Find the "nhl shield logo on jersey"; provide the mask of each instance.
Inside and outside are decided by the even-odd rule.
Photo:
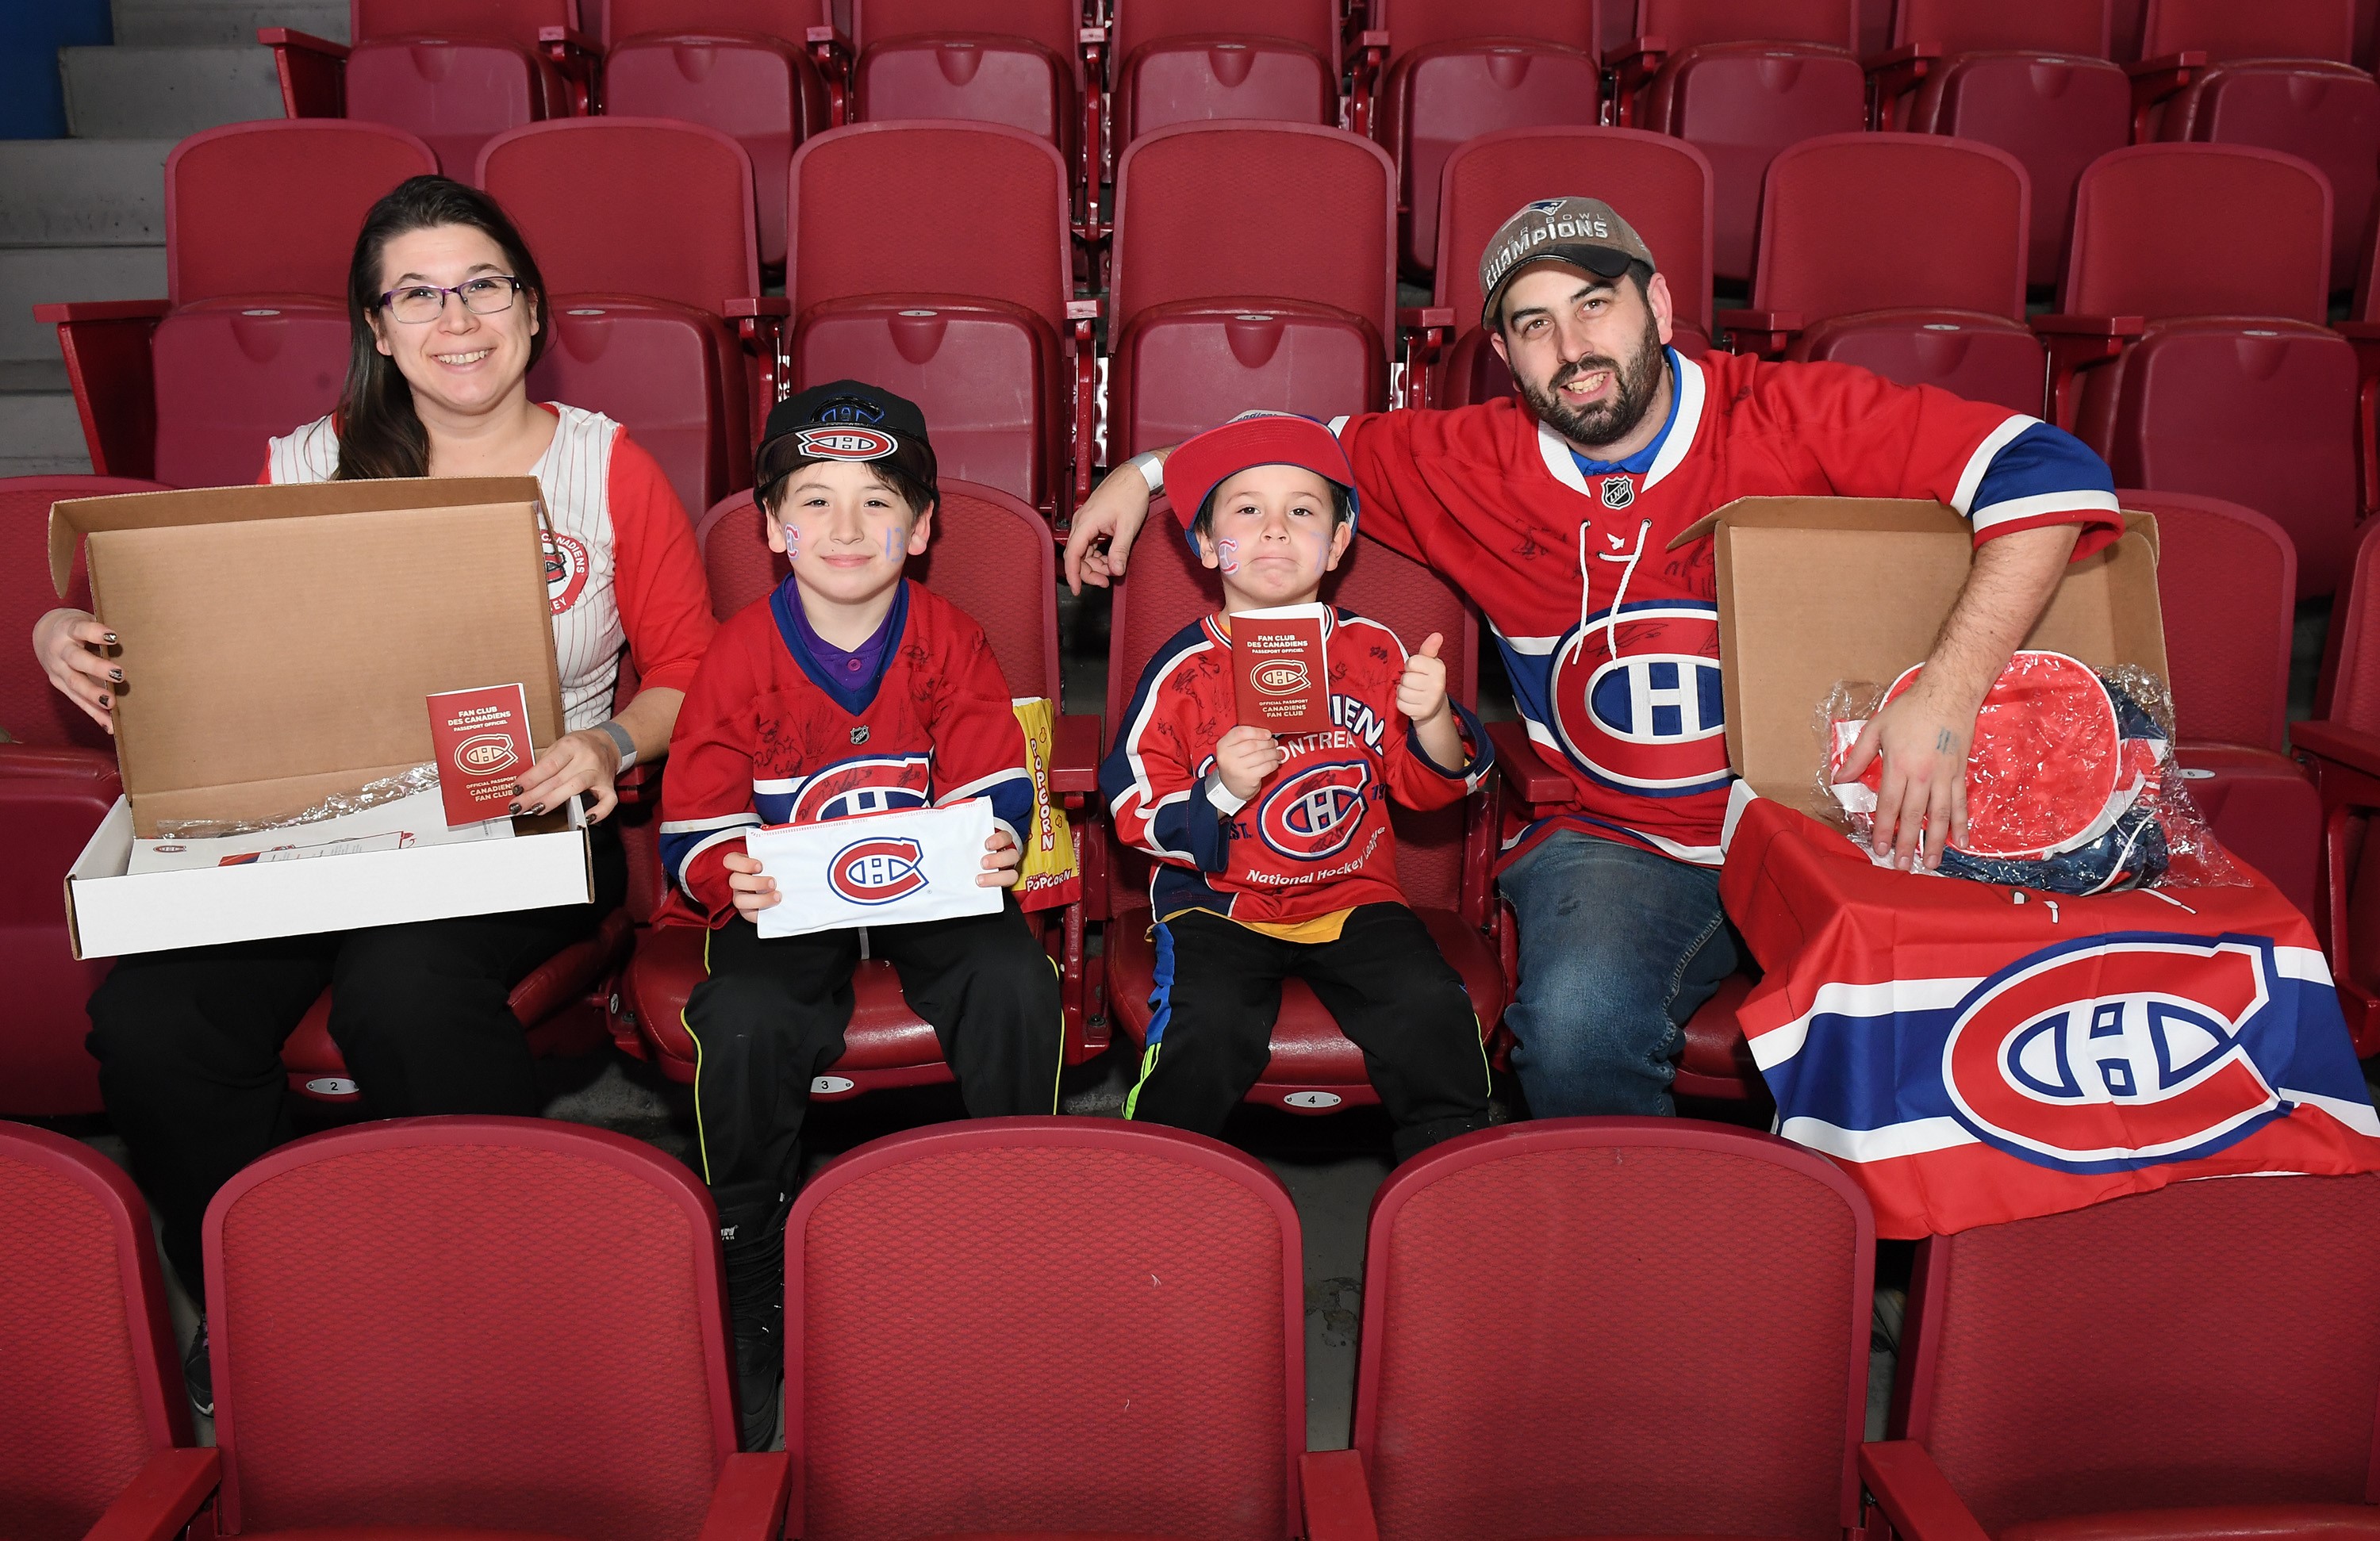
[[[1551,656],[1548,686],[1550,719],[1565,751],[1585,774],[1607,786],[1651,796],[1687,796],[1723,788],[1730,779],[1724,738],[1724,702],[1714,604],[1694,601],[1657,601],[1625,604],[1615,618],[1601,612],[1564,637]]]
[[[1631,478],[1623,474],[1615,474],[1604,478],[1600,483],[1600,500],[1604,506],[1616,510],[1627,508],[1633,504],[1635,493],[1634,483]]]
[[[830,861],[826,879],[834,894],[854,904],[882,905],[913,894],[929,886],[921,868],[923,854],[921,843],[911,837],[869,836],[844,847]]]
[[[575,603],[585,588],[589,566],[589,551],[584,542],[569,534],[548,530],[542,536],[544,566],[552,614],[562,614]]]
[[[2293,1047],[2294,1017],[2271,1007],[2279,987],[2272,943],[2263,938],[2203,938],[2160,933],[2122,933],[2079,940],[2035,953],[1981,982],[1960,1005],[1943,1052],[1943,1077],[1958,1121],[1985,1143],[2034,1164],[2071,1172],[2113,1171],[2185,1160],[2220,1150],[2286,1110],[2269,1070],[2288,1062]]]
[[[1371,769],[1368,760],[1326,762],[1306,767],[1284,777],[1266,794],[1257,821],[1260,836],[1273,851],[1293,860],[1313,861],[1331,856],[1347,847],[1363,821],[1366,798],[1371,783]]]

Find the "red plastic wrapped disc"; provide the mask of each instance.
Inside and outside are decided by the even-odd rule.
[[[1973,856],[2036,860],[2095,840],[2131,803],[2139,787],[2124,748],[2118,711],[2104,684],[2090,667],[2069,656],[2042,649],[2016,652],[1979,710],[1967,770],[1967,840],[1956,848]],[[1887,704],[1911,686],[1925,666],[1906,670],[1885,694]],[[1881,757],[1860,778],[1872,791],[1881,785]]]

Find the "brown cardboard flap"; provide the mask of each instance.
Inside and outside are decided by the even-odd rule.
[[[537,504],[529,496],[492,503],[459,501],[491,492],[534,492],[529,479],[340,483],[138,495],[59,505],[52,528],[86,528],[95,609],[119,637],[127,681],[116,709],[118,758],[138,834],[152,836],[160,818],[262,819],[290,814],[332,792],[431,758],[427,694],[520,681],[527,686],[533,743],[548,746],[564,729]],[[260,496],[272,510],[258,515],[247,505]],[[276,495],[313,493],[321,503]]]
[[[1817,714],[1834,686],[1844,680],[1884,686],[1927,655],[1973,563],[1966,521],[1939,504],[1876,500],[1743,499],[1713,516],[1729,760],[1755,793],[1804,807],[1813,806],[1823,747]],[[2119,542],[2071,565],[2024,646],[2065,652],[2098,668],[2131,663],[2166,677],[2167,662],[2155,583],[2155,526],[2148,514],[2127,513],[2127,533]]]
[[[237,523],[256,520],[319,516],[363,511],[540,502],[540,487],[533,476],[506,478],[432,478],[208,488],[121,494],[61,502],[52,505],[48,535],[50,567],[55,592],[62,598],[67,593],[76,540],[98,531]]]

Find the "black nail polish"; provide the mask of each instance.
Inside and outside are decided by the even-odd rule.
[[[521,805],[516,800],[509,805],[508,812],[512,815],[518,815],[522,812]]]
[[[112,646],[117,644],[118,640],[116,634],[110,632],[105,635],[105,641]]]
[[[121,669],[111,669],[109,677],[116,683],[123,683],[124,677]]]
[[[103,694],[99,698],[99,704],[103,708],[112,707],[112,699],[108,695]]]
[[[524,789],[520,784],[516,784],[511,790],[513,795],[517,796],[521,795]]]

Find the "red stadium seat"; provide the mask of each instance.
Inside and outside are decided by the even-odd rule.
[[[788,163],[795,144],[829,127],[829,92],[806,48],[807,22],[816,16],[787,0],[611,0],[606,25],[611,38],[603,64],[603,99],[607,114],[696,122],[726,133],[743,146],[753,166],[760,261],[772,269],[784,261],[787,225],[784,200]]]
[[[2356,0],[2292,0],[2287,4],[2243,6],[2229,0],[2152,0],[2143,43],[2143,63],[2168,67],[2154,78],[2173,92],[2157,111],[2156,137],[2168,140],[2260,146],[2297,155],[2317,166],[2329,180],[2334,199],[2331,275],[2340,287],[2372,241],[2375,194],[2380,194],[2380,84],[2356,64]]]
[[[298,1141],[261,1158],[223,1186],[205,1217],[204,1253],[221,1482],[218,1532],[362,1540],[405,1533],[459,1537],[775,1537],[789,1478],[783,1454],[739,1454],[716,1216],[704,1186],[682,1163],[623,1135],[533,1119],[443,1118],[385,1121]]]
[[[1516,1536],[1716,1535],[1824,1538],[1861,1534],[1862,1497],[1854,1462],[1865,1415],[1875,1225],[1864,1194],[1825,1158],[1770,1136],[1679,1120],[1594,1118],[1535,1122],[1463,1135],[1406,1162],[1379,1190],[1370,1212],[1353,1449],[1307,1454],[1303,1467],[1310,1541],[1376,1535],[1387,1541],[1495,1541]],[[1698,1322],[1758,1322],[1756,1348],[1725,1331],[1681,1330],[1682,1309]]]
[[[1927,384],[2033,416],[2043,410],[2046,353],[2023,320],[2029,195],[2024,169],[2010,154],[1989,146],[1922,134],[1860,133],[1805,140],[1780,152],[1767,172],[1752,310],[1721,312],[1741,350],[1860,365],[1904,384]]]
[[[1393,166],[1379,146],[1342,130],[1287,123],[1187,124],[1145,136],[1125,150],[1118,165],[1108,422],[1110,459],[1176,442],[1248,407],[1283,408],[1324,419],[1386,406],[1389,344],[1396,331]]]
[[[1440,173],[1456,148],[1485,134],[1522,127],[1595,125],[1602,108],[1596,0],[1376,0],[1370,27],[1386,31],[1387,64],[1373,128],[1398,165],[1400,266],[1417,282],[1427,282],[1437,261]]]
[[[1426,814],[1393,807],[1399,886],[1469,990],[1484,1035],[1494,1031],[1506,999],[1501,970],[1482,929],[1491,852],[1483,798]],[[1124,730],[1123,714],[1148,661],[1180,628],[1221,605],[1217,578],[1192,557],[1174,517],[1162,505],[1151,515],[1147,539],[1135,547],[1128,579],[1116,588],[1110,639],[1106,714],[1111,738]],[[1450,692],[1467,708],[1476,702],[1477,617],[1452,588],[1427,569],[1360,536],[1346,560],[1324,583],[1323,599],[1388,625],[1411,648],[1433,631],[1442,634]],[[1377,1103],[1361,1053],[1302,979],[1284,981],[1269,1065],[1248,1100],[1307,1113]],[[1108,1014],[1139,1045],[1148,1032],[1155,965],[1148,897],[1148,860],[1110,837],[1104,967]]]
[[[337,400],[351,353],[345,289],[356,232],[370,206],[406,178],[437,170],[428,147],[409,134],[371,124],[313,120],[227,125],[185,139],[168,156],[164,172],[167,299],[40,306],[36,315],[57,325],[95,470],[194,487],[253,482],[266,463],[267,441],[330,411]]]
[[[1435,303],[1451,310],[1457,340],[1444,370],[1442,389],[1432,405],[1453,406],[1488,400],[1511,392],[1511,378],[1480,326],[1484,297],[1477,282],[1478,264],[1494,232],[1525,203],[1539,198],[1590,194],[1602,199],[1626,218],[1653,252],[1673,297],[1675,349],[1690,358],[1709,351],[1714,312],[1712,290],[1712,177],[1709,159],[1691,144],[1665,135],[1619,128],[1539,128],[1510,130],[1479,138],[1457,149],[1447,160],[1440,194]]]
[[[2153,513],[2158,528],[2157,579],[2164,613],[2187,620],[2166,635],[2179,760],[2192,795],[2224,848],[2265,874],[2311,918],[2318,915],[2322,809],[2313,783],[2286,754],[2287,689],[2296,594],[2296,555],[2286,532],[2265,516],[2240,505],[2183,494],[2125,490],[2117,493],[2121,507]]]
[[[1270,1541],[1298,1533],[1295,1466],[1305,1435],[1305,1312],[1299,1222],[1289,1195],[1260,1163],[1209,1138],[1102,1120],[1002,1118],[944,1125],[876,1140],[834,1161],[806,1185],[786,1223],[786,1449],[801,1485],[792,1502],[805,1535],[1111,1540],[1122,1524],[1137,1535]]]
[[[2354,553],[2352,569],[2335,605],[2323,681],[2315,702],[2320,720],[2291,724],[2291,748],[2313,772],[2322,812],[2324,905],[2317,916],[2344,1013],[2360,1055],[2380,1054],[2380,860],[2369,860],[2371,816],[2380,810],[2380,523],[2366,522]]]
[[[0,1123],[0,1281],[13,1304],[0,1317],[0,1504],[13,1541],[77,1541],[85,1536],[176,1535],[215,1484],[216,1452],[192,1448],[188,1402],[181,1393],[164,1288],[144,1201],[128,1175],[91,1148],[44,1129]]]
[[[446,175],[466,179],[488,140],[521,124],[586,110],[593,56],[577,33],[573,0],[350,0],[350,44],[345,46],[283,28],[266,28],[258,36],[274,54],[286,118],[344,117],[406,129],[431,145]]]
[[[1714,247],[1717,273],[1726,278],[1749,279],[1755,257],[1754,237],[1762,180],[1775,153],[1800,140],[1860,130],[1866,123],[1866,81],[1855,55],[1857,18],[1854,0],[1638,0],[1638,38],[1619,66],[1622,121],[1686,139],[1704,151],[1713,166],[1716,218]]]
[[[2380,1399],[2380,1317],[2362,1306],[2374,1248],[2380,1245],[2380,1176],[2190,1181],[2065,1213],[1933,1237],[1920,1244],[1888,1440],[1864,1447],[1862,1472],[1895,1533],[1920,1541],[1952,1537],[2307,1536],[2369,1533],[2375,1401]],[[2344,1113],[2370,1129],[2370,1109]]]
[[[2025,165],[2032,189],[2034,213],[2027,282],[2052,285],[2060,273],[2079,175],[2096,156],[2129,142],[2132,107],[2131,80],[2108,57],[2111,0],[1900,0],[1895,18],[1890,59],[1871,73],[1876,80],[1883,126],[1978,140],[2007,151]]]
[[[157,483],[102,477],[0,479],[0,627],[14,642],[0,671],[0,979],[8,980],[7,1032],[0,1033],[0,1115],[55,1117],[101,1111],[96,1063],[81,1046],[90,1025],[84,1005],[111,965],[106,961],[75,962],[61,898],[65,876],[121,793],[113,739],[52,686],[25,642],[40,614],[62,604],[87,610],[92,602],[79,551],[66,597],[52,588],[47,558],[47,524],[51,504],[73,498],[160,490]]]
[[[917,401],[932,427],[942,474],[996,487],[1051,513],[1073,504],[1066,446],[1089,425],[1092,304],[1071,302],[1070,170],[1052,143],[1021,129],[983,123],[925,121],[855,125],[808,140],[793,158],[789,200],[795,227],[786,284],[794,317],[792,388],[844,378],[865,379]],[[884,222],[868,214],[893,188],[911,207],[930,208],[946,238],[886,240]]]
[[[659,464],[690,518],[747,479],[749,448],[719,360],[739,360],[742,347],[732,326],[711,312],[645,296],[574,294],[550,300],[548,334],[527,383],[532,398],[602,410],[616,420],[631,421],[633,437]]]
[[[1341,30],[1333,0],[1112,0],[1111,152],[1117,155],[1141,136],[1170,126],[1213,120],[1257,120],[1311,125],[1337,123]]]
[[[944,478],[929,552],[911,561],[911,576],[958,605],[983,626],[1003,673],[1015,693],[1061,700],[1054,553],[1046,525],[1027,505],[996,490]],[[856,1003],[843,1057],[811,1087],[814,1098],[833,1099],[893,1086],[948,1082],[952,1077],[932,1027],[908,1009],[891,965],[877,959],[861,965],[854,979]],[[673,925],[640,928],[634,957],[622,980],[619,1002],[624,1020],[614,1037],[633,1052],[650,1058],[674,1081],[693,1081],[697,1050],[681,1015],[690,992],[706,977],[703,928]],[[767,595],[786,574],[783,557],[768,551],[762,516],[747,491],[708,511],[698,528],[715,613],[722,620]],[[1106,1035],[1091,1033],[1083,1002],[1083,905],[1050,912],[1067,1009],[1068,1062],[1078,1062],[1107,1048]],[[1053,735],[1052,791],[1077,804],[1096,789],[1096,722],[1061,717]],[[659,911],[667,887],[652,848],[659,828],[633,823],[623,828],[631,851],[631,908],[641,923]]]
[[[2299,554],[2299,596],[2330,593],[2346,569],[2357,510],[2357,359],[2348,341],[2326,326],[2331,199],[2318,169],[2277,152],[2240,146],[2153,144],[2110,152],[2083,174],[2059,315],[2035,319],[2052,350],[2052,403],[2060,425],[2072,428],[2109,463],[2119,485],[2216,496],[2258,509],[2287,530]],[[2201,211],[2218,207],[2257,238],[2236,249],[2206,242]]]
[[[1002,0],[992,6],[978,0],[853,0],[855,116],[861,120],[952,118],[1007,125],[1051,140],[1073,165],[1080,151],[1086,79],[1078,41],[1083,13],[1078,0]]]
[[[684,443],[697,402],[718,402],[704,464],[722,466],[726,489],[747,486],[757,402],[773,400],[777,301],[761,299],[750,163],[739,143],[713,127],[661,119],[603,117],[534,124],[492,139],[480,154],[477,182],[506,207],[544,273],[559,336],[548,350],[556,386],[570,389],[570,404],[604,413],[641,437],[650,423],[658,444]],[[716,383],[716,395],[693,394],[683,384],[706,369]],[[674,453],[673,478],[683,497],[693,459]]]

